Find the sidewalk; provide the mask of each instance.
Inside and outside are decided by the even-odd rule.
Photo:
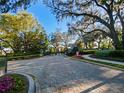
[[[124,65],[124,62],[113,61],[107,60],[97,58],[93,58],[89,56],[91,55],[83,55],[82,57],[85,59],[96,61],[109,63],[115,64]]]

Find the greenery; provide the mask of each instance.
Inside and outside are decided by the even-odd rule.
[[[90,60],[86,60],[88,61],[96,63],[105,65],[110,66],[116,67],[122,69],[124,69],[124,65],[116,64],[104,62],[94,61]]]
[[[19,51],[19,53],[22,52],[22,53],[24,52],[26,53],[39,52],[40,49],[45,50],[47,48],[48,44],[48,42],[46,34],[44,29],[43,28],[34,17],[30,14],[26,12],[20,12],[15,15],[7,13],[8,14],[1,14],[0,17],[1,17],[0,22],[0,34],[1,32],[0,37],[1,37],[0,40],[4,41],[2,43],[3,48],[4,47],[10,48],[13,50],[10,52],[13,52],[17,54]]]
[[[0,69],[1,69],[5,68],[6,62],[6,58],[0,57]]]
[[[0,0],[0,13],[14,12],[16,12],[18,10],[22,9],[26,9],[35,1],[36,3],[36,0]]]
[[[2,76],[0,79],[1,79],[7,76],[13,79],[14,84],[12,88],[2,93],[27,93],[28,89],[28,81],[26,77],[22,75],[16,74],[9,74]]]
[[[79,53],[83,55],[84,54],[96,54],[94,53],[98,50],[83,50],[83,49],[78,52],[81,52]]]
[[[98,49],[101,45],[100,44],[100,42],[102,42],[101,38],[103,39],[107,37],[108,40],[108,38],[113,42],[108,46],[109,48],[112,44],[114,47],[114,48],[118,50],[123,48],[124,50],[124,19],[123,21],[124,14],[124,10],[123,12],[124,6],[124,0],[87,0],[83,0],[83,3],[82,0],[59,0],[61,1],[53,0],[43,0],[44,4],[51,9],[52,13],[55,15],[58,20],[61,20],[67,18],[74,18],[75,20],[74,22],[70,22],[69,29],[69,31],[72,31],[80,37],[80,38],[84,43],[87,47],[87,41],[88,41],[90,44],[89,45],[91,46],[91,42],[90,43],[89,40],[87,40],[85,39],[89,39],[98,43]],[[118,27],[118,19],[120,24]],[[100,32],[100,34],[98,33],[95,32]],[[121,35],[118,34],[121,33]],[[102,14],[101,12],[102,10]],[[115,17],[116,15],[116,19]],[[92,37],[93,35],[93,39]],[[98,38],[95,38],[96,37]],[[92,44],[93,46],[93,43]]]
[[[75,47],[72,49],[67,50],[67,52],[66,52],[68,56],[72,56],[76,54],[76,50],[77,52],[79,50],[79,53],[81,55],[92,54],[96,54],[94,53],[98,50],[87,50],[81,49],[82,50],[77,49],[79,48]]]
[[[97,51],[96,50],[95,55],[101,57],[105,57],[109,56],[110,52],[110,50],[100,50],[102,51]]]
[[[71,56],[75,55],[78,50],[78,47],[74,47],[73,49],[69,49],[66,51],[66,55]]]
[[[101,51],[96,51],[95,54],[96,56],[101,57],[111,57],[120,58],[124,58],[124,50],[103,50]]]
[[[71,35],[67,32],[61,32],[61,29],[57,28],[55,32],[50,34],[49,36],[49,40],[51,48],[50,50],[50,52],[52,48],[52,52],[54,48],[54,51],[59,53],[64,51],[68,48],[70,43],[72,40],[72,35]]]
[[[29,55],[22,55],[18,56],[20,55],[16,56],[8,56],[8,58],[6,59],[11,60],[17,60],[30,59],[38,57],[42,57],[41,56],[40,54],[31,54]]]
[[[74,56],[74,59],[77,59],[82,62],[87,62],[92,63],[98,65],[104,66],[108,66],[109,68],[109,66],[114,68],[123,70],[124,69],[124,65],[116,64],[104,62],[95,61],[91,60],[83,59],[75,58]],[[72,58],[73,58],[73,57],[72,56]]]

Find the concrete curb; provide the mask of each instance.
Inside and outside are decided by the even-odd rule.
[[[85,59],[96,61],[109,63],[121,65],[124,65],[124,63],[122,62],[114,61],[102,59],[98,58],[93,58],[89,56],[91,55],[83,55],[82,57]]]
[[[35,83],[32,77],[26,74],[21,74],[27,77],[29,82],[29,86],[28,93],[35,93]]]
[[[34,93],[42,93],[40,87],[39,81],[35,78],[35,84],[36,92]]]
[[[72,59],[82,62],[89,63],[89,64],[101,66],[113,69],[117,70],[124,71],[124,69],[119,68],[117,67],[106,65],[100,63],[90,62],[93,60],[89,60],[85,59],[83,60],[71,57],[68,58]]]

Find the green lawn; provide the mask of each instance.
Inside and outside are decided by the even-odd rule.
[[[121,70],[124,70],[124,65],[116,64],[104,62],[102,62],[90,60],[79,58],[71,57],[72,59],[76,59],[82,62],[86,62],[98,65],[110,67]]]

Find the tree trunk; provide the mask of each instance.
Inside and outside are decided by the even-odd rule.
[[[122,27],[122,47],[124,50],[124,23],[123,16],[121,16],[120,11],[119,9],[118,12],[118,16],[120,20]]]
[[[122,35],[122,47],[124,50],[124,30],[123,28]]]
[[[85,44],[85,48],[88,49],[88,44],[87,43],[83,43]]]
[[[113,35],[113,46],[114,46],[116,50],[120,50],[121,48],[121,47],[118,36],[117,35]]]
[[[122,46],[121,45],[119,41],[118,35],[116,30],[115,29],[113,21],[111,23],[111,28],[110,26],[111,30],[110,28],[111,33],[111,37],[113,41],[113,46],[114,46],[116,50],[120,50]]]
[[[122,29],[122,43],[121,41],[122,45],[122,49],[124,49],[124,23],[123,19],[121,19]]]
[[[101,41],[97,42],[98,44],[98,49],[100,49],[100,45]]]

